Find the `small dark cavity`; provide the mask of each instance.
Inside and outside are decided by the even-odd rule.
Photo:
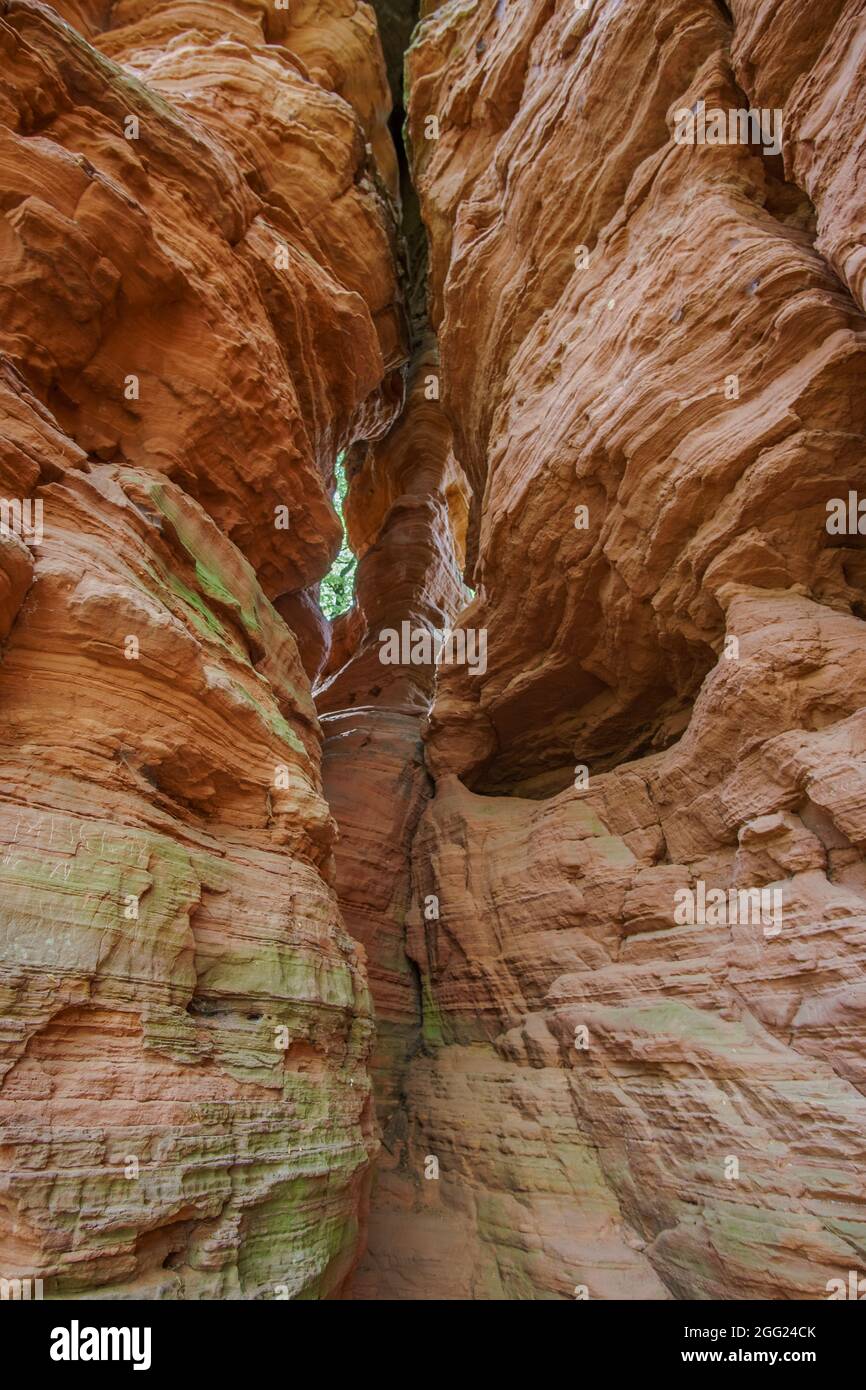
[[[193,1016],[211,1016],[219,1013],[219,1008],[214,1002],[199,998],[193,997],[186,1007],[186,1012]]]

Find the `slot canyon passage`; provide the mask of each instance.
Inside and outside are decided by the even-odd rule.
[[[823,1299],[831,1280],[866,1270],[866,539],[865,370],[866,8],[861,0],[422,0],[126,0],[0,0],[0,635],[2,954],[0,973],[0,1276],[42,1279],[49,1299]],[[334,502],[338,468],[346,470],[345,528],[357,562],[354,602],[331,622],[318,602],[343,531]],[[780,117],[781,142],[745,122],[737,139],[682,138],[681,122],[720,110]]]

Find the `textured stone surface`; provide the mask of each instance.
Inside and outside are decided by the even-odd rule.
[[[645,1297],[637,1271],[616,1259],[601,1268],[577,1200],[560,1213],[550,1238],[546,1166],[579,1141],[591,1151],[626,1227],[625,1244],[643,1252],[665,1288],[676,1297],[821,1298],[828,1279],[862,1263],[865,1234],[862,1213],[863,1066],[858,1057],[866,922],[862,842],[851,808],[863,786],[864,680],[860,621],[805,600],[745,590],[735,595],[729,611],[742,636],[741,659],[718,668],[706,683],[685,736],[674,749],[593,779],[587,793],[566,792],[548,801],[478,797],[452,777],[441,780],[414,844],[418,896],[438,893],[441,920],[413,930],[413,950],[422,969],[433,1060],[415,1063],[407,1088],[416,1117],[415,1172],[427,1153],[439,1154],[445,1231],[467,1204],[486,1247],[481,1270],[511,1248],[508,1222],[489,1218],[514,1196],[513,1149],[506,1136],[532,1100],[543,1138],[517,1184],[526,1252],[505,1280],[506,1297],[566,1295],[581,1284],[595,1297]],[[753,924],[679,926],[674,892],[699,880],[719,888],[772,885],[782,892],[785,913],[778,937]],[[488,1087],[473,1074],[477,1105],[493,1112],[477,1153],[453,1121],[449,1070],[475,1072],[466,1048],[494,1048],[497,1066]],[[541,1100],[555,1081],[569,1105]],[[774,645],[773,630],[784,622],[785,651]],[[416,1266],[424,1288],[429,1250]],[[731,1156],[740,1164],[736,1181],[725,1170]],[[590,1033],[585,1050],[574,1045],[582,1027]]]
[[[582,18],[565,4],[500,14],[491,5],[445,7],[427,22],[410,54],[412,136],[418,187],[431,236],[433,302],[457,454],[484,499],[478,522],[477,602],[465,622],[489,629],[489,670],[478,678],[456,669],[443,673],[430,746],[431,766],[463,774],[478,790],[547,793],[569,784],[575,762],[604,766],[666,744],[681,733],[697,690],[718,656],[724,625],[720,590],[731,581],[781,589],[799,583],[830,604],[857,601],[860,559],[826,535],[825,501],[863,483],[863,316],[815,247],[814,212],[795,182],[799,166],[786,145],[786,171],[748,146],[680,147],[672,141],[673,112],[700,99],[725,109],[742,104],[726,55],[730,29],[714,5],[696,2],[658,7],[597,4]],[[654,74],[622,100],[606,98],[623,66]],[[423,118],[438,112],[440,139],[424,140]],[[723,395],[730,374],[738,377],[739,399]],[[576,507],[589,508],[586,528],[574,526]],[[590,253],[587,270],[575,264],[580,244]],[[811,178],[819,218],[829,216]]]
[[[402,319],[391,248],[390,213],[353,110],[329,89],[311,84],[301,59],[265,41],[243,8],[220,7],[218,34],[185,29],[204,20],[181,5],[144,5],[141,21],[93,38],[110,52],[111,62],[60,25],[50,9],[13,0],[3,19],[3,46],[11,68],[2,88],[4,220],[0,348],[27,377],[67,432],[91,455],[158,468],[204,504],[223,530],[254,563],[270,596],[300,588],[325,573],[339,535],[326,490],[335,453],[354,439],[384,429],[399,404]],[[290,508],[290,538],[273,526],[276,506]],[[129,116],[138,121],[138,139],[124,138]]]
[[[702,3],[509,6],[484,1],[430,5],[407,58],[413,170],[430,239],[430,300],[456,454],[476,489],[469,538],[477,596],[459,622],[488,632],[488,671],[441,668],[425,752],[436,786],[415,835],[408,949],[421,974],[422,1042],[405,1081],[406,1143],[379,1179],[368,1256],[353,1285],[362,1298],[825,1298],[828,1279],[866,1268],[863,1167],[864,1083],[861,1040],[866,924],[862,539],[827,534],[827,500],[865,490],[862,277],[862,7]],[[711,107],[784,106],[783,159],[744,145],[689,147],[674,142],[675,112],[702,99]],[[689,923],[677,915],[678,893],[733,889],[781,895],[781,919]]]
[[[0,976],[0,1273],[43,1277],[47,1294],[189,1298],[333,1297],[341,1293],[361,1247],[375,1137],[367,1061],[374,1032],[362,950],[345,931],[334,887],[334,824],[320,786],[321,735],[297,644],[284,618],[297,625],[310,676],[326,659],[327,635],[310,595],[338,546],[339,526],[328,496],[336,450],[384,431],[400,405],[406,344],[394,253],[393,168],[372,149],[387,150],[385,76],[371,11],[353,4],[294,6],[289,27],[268,5],[70,4],[62,12],[14,0],[0,7],[0,479],[3,496],[41,505],[44,534],[6,535],[0,548],[2,933]]]
[[[3,1042],[4,1266],[18,1262],[60,1293],[133,1289],[150,1297],[266,1296],[285,1281],[297,1295],[328,1294],[344,1280],[355,1250],[360,1196],[374,1142],[364,1061],[372,1028],[363,970],[327,882],[332,826],[318,781],[318,729],[293,639],[260,590],[250,567],[197,506],[166,479],[104,464],[41,489],[48,518],[33,581],[0,665],[3,724]],[[276,768],[285,768],[285,790],[273,786]]]
[[[865,1273],[866,571],[863,536],[828,531],[827,502],[865,491],[863,5],[837,0],[590,0],[426,0],[406,58],[408,168],[386,129],[413,0],[202,3],[2,0],[0,16],[0,496],[41,503],[44,535],[0,535],[0,876],[0,1274],[41,1274],[52,1293],[163,1298],[822,1299],[830,1279]],[[782,151],[676,142],[677,113],[698,104],[783,111]],[[449,627],[485,632],[487,665],[381,660],[385,632]],[[316,597],[340,535],[330,498],[338,452],[350,477],[345,520],[358,563],[355,605],[329,626]],[[731,896],[776,904],[766,918],[732,911]],[[724,901],[696,922],[682,903]]]
[[[414,633],[447,629],[465,599],[459,576],[468,507],[465,478],[452,456],[450,431],[438,400],[428,399],[429,381],[439,373],[435,346],[428,335],[418,344],[409,376],[406,410],[385,442],[372,445],[355,462],[346,509],[349,536],[359,557],[355,614],[343,624],[355,634],[350,656],[315,691],[325,736],[324,783],[327,798],[341,835],[336,850],[338,893],[349,931],[365,946],[377,1022],[377,1048],[371,1062],[378,1111],[390,1153],[401,1144],[403,1116],[399,1104],[405,1070],[419,1043],[420,1009],[417,969],[405,952],[406,920],[411,898],[410,851],[419,816],[430,791],[420,743],[421,723],[433,694],[435,665],[382,664],[383,634],[407,622]]]

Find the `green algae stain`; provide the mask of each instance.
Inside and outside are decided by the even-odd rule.
[[[227,649],[235,651],[230,645],[226,631],[223,625],[197,592],[189,587],[173,573],[160,573],[149,564],[145,564],[144,569],[155,585],[157,590],[167,588],[190,610],[189,616],[197,631],[208,638],[216,640]]]
[[[442,1012],[434,998],[428,976],[424,975],[422,979],[422,995],[421,999],[422,1019],[422,1038],[424,1043],[432,1047],[439,1047],[445,1045],[445,1032]]]
[[[285,719],[276,708],[269,708],[258,701],[240,684],[236,682],[232,682],[234,690],[241,698],[255,709],[261,719],[270,730],[294,751],[306,757],[306,750],[302,742]]]
[[[164,489],[157,483],[148,489],[148,494],[154,506],[165,516],[181,545],[194,562],[196,578],[207,595],[237,612],[245,628],[256,635],[262,630],[253,607],[245,604],[233,593],[224,579],[213,567],[214,557],[211,547],[205,548],[203,539],[186,521],[181,510],[166,497]],[[256,582],[251,580],[251,590]]]

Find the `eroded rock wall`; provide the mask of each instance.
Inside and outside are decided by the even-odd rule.
[[[281,614],[304,612],[340,541],[329,494],[336,451],[384,433],[400,408],[408,343],[396,258],[396,160],[385,125],[391,102],[372,10],[351,0],[273,4],[41,3],[0,3],[0,478],[4,515],[0,704],[3,950],[0,971],[0,1274],[43,1277],[47,1295],[174,1298],[329,1297],[342,1291],[362,1242],[375,1129],[367,1062],[374,1034],[363,951],[345,931],[335,891],[334,824],[321,790],[321,734],[297,643]]]
[[[342,624],[352,654],[317,687],[316,698],[325,737],[323,776],[326,796],[341,833],[336,850],[338,895],[348,930],[365,948],[376,1021],[376,1043],[370,1065],[383,1148],[378,1160],[370,1220],[373,1255],[388,1232],[378,1227],[390,1200],[392,1176],[405,1162],[407,1071],[422,1044],[422,1007],[419,971],[405,949],[413,896],[411,849],[418,822],[432,789],[424,763],[420,732],[434,691],[435,662],[381,661],[388,634],[432,635],[447,630],[468,597],[461,580],[468,507],[467,482],[452,453],[450,428],[434,392],[439,380],[438,354],[429,332],[421,335],[412,358],[405,413],[384,442],[373,444],[354,460],[347,510],[348,531],[359,558],[356,606]],[[352,1284],[353,1297],[362,1297],[371,1284],[368,1259]]]
[[[412,165],[430,243],[430,301],[456,455],[476,491],[469,540],[475,598],[459,623],[487,633],[487,668],[442,667],[424,753],[436,786],[414,839],[409,949],[422,978],[422,1046],[405,1079],[407,1145],[372,1236],[363,1296],[503,1298],[824,1298],[828,1279],[864,1269],[864,1083],[861,1039],[866,931],[863,538],[829,532],[827,502],[864,489],[863,138],[863,6],[702,0],[504,3],[500,0],[430,2],[406,59]],[[707,108],[782,111],[782,154],[752,143],[686,145],[675,138],[678,116],[703,100]],[[690,921],[686,908],[716,891],[725,908]],[[432,894],[439,918],[421,913]]]
[[[388,133],[400,120],[398,58],[417,10],[413,0],[176,1],[0,0],[0,780],[2,952],[0,967],[0,1275],[43,1277],[49,1296],[185,1298],[822,1298],[829,1279],[866,1268],[863,1053],[866,752],[863,543],[857,526],[828,530],[827,501],[864,492],[863,7],[857,0],[660,0],[426,0],[406,58],[408,164]],[[356,604],[330,628],[316,597],[341,535],[330,497],[339,452],[350,476],[347,525],[358,560]],[[685,111],[754,109],[783,120],[780,153],[751,140],[695,145],[676,139]],[[456,619],[484,660],[382,659],[386,634],[443,632]]]

